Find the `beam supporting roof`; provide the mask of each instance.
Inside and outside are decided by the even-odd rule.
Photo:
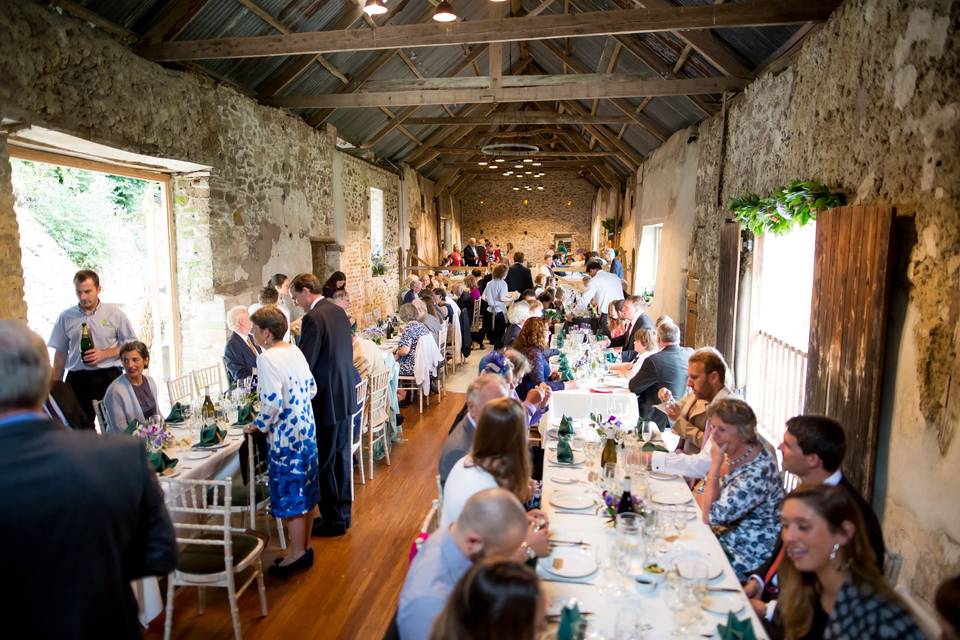
[[[520,162],[525,158],[539,159],[544,158],[600,157],[615,156],[619,154],[617,152],[603,151],[547,151],[543,150],[538,152],[527,155],[512,155],[504,154],[495,156],[505,158],[506,162],[496,164],[508,164]],[[470,155],[482,153],[479,148],[467,148],[435,147],[433,150],[440,154],[461,155]],[[493,153],[485,157],[491,157]]]
[[[500,18],[442,24],[432,23],[387,26],[371,31],[347,30],[188,41],[172,41],[145,45],[137,49],[141,56],[157,61],[167,61],[279,56],[479,43],[683,30],[697,30],[731,27],[757,27],[796,24],[825,20],[842,0],[809,0],[799,3],[794,0],[756,0],[752,2],[716,5],[602,11],[583,13]]]
[[[473,116],[443,117],[410,117],[405,121],[411,125],[437,125],[444,126],[467,125],[548,125],[579,124],[626,124],[634,121],[627,116],[618,115],[577,116],[569,114],[559,114],[550,112],[528,111],[495,113],[485,118]]]
[[[527,76],[503,77],[501,87],[489,87],[489,78],[480,79],[486,82],[486,88],[462,86],[479,79],[475,78],[434,79],[430,86],[440,86],[448,82],[452,88],[394,90],[315,95],[281,96],[264,99],[264,104],[297,109],[321,108],[325,109],[391,106],[414,106],[448,104],[497,103],[588,99],[593,98],[620,98],[642,96],[669,96],[715,94],[742,90],[749,81],[737,78],[695,78],[679,80],[651,80],[634,76],[598,74],[580,74],[565,76]]]

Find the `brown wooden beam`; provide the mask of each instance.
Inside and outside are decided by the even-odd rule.
[[[630,118],[622,115],[575,116],[568,114],[559,114],[551,112],[533,111],[518,111],[492,114],[486,118],[482,118],[474,116],[450,117],[416,117],[407,119],[407,123],[413,125],[438,125],[445,126],[468,125],[552,125],[593,124],[623,124],[634,121]]]
[[[382,27],[372,32],[347,30],[158,43],[137,49],[142,56],[157,61],[165,61],[278,56],[493,42],[681,30],[697,30],[731,27],[757,27],[795,24],[825,20],[841,0],[808,0],[800,4],[793,0],[758,0],[753,2],[733,4],[590,12],[576,15],[564,14],[465,21],[445,24],[429,23]]]
[[[534,166],[530,164],[523,164],[518,158],[505,163],[496,163],[496,169],[478,165],[477,161],[451,161],[443,162],[441,166],[445,167],[475,170],[480,173],[494,173],[506,171],[530,171],[537,173],[549,169],[579,167],[585,167],[602,163],[602,159],[584,159],[540,161],[540,166]],[[522,169],[516,169],[516,164],[521,164]],[[571,156],[576,154],[567,154]]]
[[[546,158],[581,157],[598,157],[617,156],[618,152],[600,151],[546,151],[542,150],[530,155],[514,155],[502,154],[497,157],[505,157],[508,161],[502,164],[508,164],[518,162],[525,158]],[[481,157],[482,152],[477,148],[434,147],[433,150],[440,154],[457,155],[469,155],[476,154]],[[493,154],[488,154],[484,157],[493,158]]]

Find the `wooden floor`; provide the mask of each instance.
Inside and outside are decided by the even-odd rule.
[[[267,578],[268,617],[260,618],[255,585],[239,600],[240,616],[245,639],[274,639],[279,637],[380,639],[393,614],[406,572],[410,545],[436,493],[437,460],[449,427],[466,399],[463,394],[449,392],[440,405],[433,404],[420,416],[415,405],[404,410],[406,442],[396,444],[392,452],[392,467],[378,461],[373,480],[364,485],[357,484],[351,528],[346,536],[332,539],[312,538],[315,561],[313,568],[284,582]],[[180,589],[175,600],[173,637],[194,640],[232,638],[232,627],[224,589],[208,589],[206,614],[199,616],[196,610],[196,588]],[[150,627],[146,638],[162,638],[163,618],[162,614]],[[272,539],[263,566],[268,566],[280,550]]]

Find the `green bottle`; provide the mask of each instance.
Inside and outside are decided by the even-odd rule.
[[[80,350],[82,354],[89,350],[91,350],[95,348],[91,332],[87,324],[85,321],[82,325],[80,344]]]
[[[617,446],[614,438],[610,437],[607,439],[601,454],[601,468],[609,463],[617,464]]]

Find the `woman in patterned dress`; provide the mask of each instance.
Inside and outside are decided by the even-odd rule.
[[[780,528],[780,506],[784,495],[775,454],[761,442],[756,430],[756,416],[747,403],[733,397],[712,402],[707,411],[707,421],[712,430],[711,467],[703,482],[699,500],[705,523],[712,526],[741,583],[772,555]]]
[[[313,552],[308,546],[313,517],[313,510],[319,500],[318,463],[315,424],[311,401],[317,390],[316,382],[301,351],[283,340],[288,327],[284,316],[275,306],[264,306],[251,316],[253,337],[263,349],[257,360],[258,390],[260,409],[253,425],[247,430],[259,430],[267,434],[270,443],[269,460],[269,482],[272,514],[285,520],[289,537],[286,556],[267,572],[278,577],[285,577],[297,571],[310,568],[313,563]]]
[[[782,506],[783,540],[786,556],[780,568],[781,589],[777,612],[787,640],[842,639],[848,640],[873,639],[921,640],[925,637],[902,602],[880,572],[856,502],[846,489],[826,485],[802,486],[787,496]]]
[[[414,372],[416,350],[420,339],[425,335],[430,335],[430,331],[423,323],[418,320],[419,312],[414,304],[408,303],[400,306],[398,313],[401,320],[406,323],[399,339],[399,346],[395,353],[400,367],[399,376],[413,376]]]

